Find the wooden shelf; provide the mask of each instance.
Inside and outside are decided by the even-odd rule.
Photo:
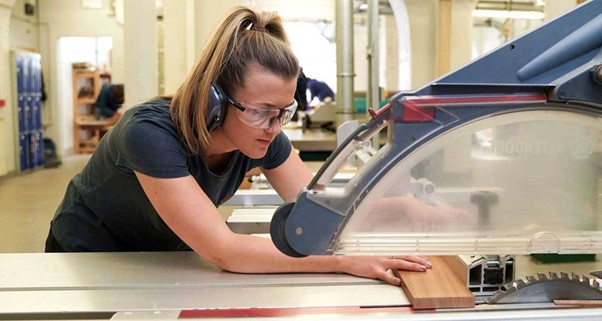
[[[99,94],[103,82],[110,81],[110,75],[106,74],[101,75],[100,71],[73,69],[72,75],[73,87],[74,134],[74,149],[75,153],[88,153],[93,152],[100,139],[111,127],[115,122],[111,120],[99,120],[96,118],[94,105]],[[86,105],[86,108],[81,107]]]
[[[96,100],[96,97],[80,97],[82,98],[78,98],[78,103],[81,104],[88,104],[92,105],[95,104]]]
[[[75,121],[77,125],[82,126],[110,126],[114,124],[114,122],[106,119],[100,120],[95,117],[95,115],[81,115],[76,117]]]

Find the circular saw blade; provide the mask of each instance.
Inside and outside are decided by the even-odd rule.
[[[554,272],[549,272],[549,274],[539,273],[535,276],[527,276],[526,279],[520,279],[508,284],[504,285],[501,290],[497,291],[490,297],[485,300],[485,303],[493,304],[543,303],[550,302],[554,300],[602,300],[602,293],[599,282],[594,280],[574,274],[570,275],[561,271],[560,275]]]

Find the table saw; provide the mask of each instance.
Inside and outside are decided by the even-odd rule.
[[[373,280],[338,274],[234,274],[218,270],[192,252],[128,253],[0,254],[0,319],[136,319],[342,320],[602,320],[602,309],[595,307],[602,298],[598,273],[589,274],[543,270],[533,276],[514,275],[515,257],[533,254],[593,254],[602,253],[600,190],[602,145],[602,0],[593,0],[490,53],[485,56],[413,92],[403,92],[391,98],[389,105],[375,112],[340,145],[294,202],[282,204],[275,211],[268,228],[272,240],[283,253],[297,257],[309,255],[444,255],[460,257],[466,266],[482,271],[491,263],[503,281],[493,289],[486,289],[493,278],[481,273],[466,277],[466,285],[477,284],[480,292],[492,291],[473,308],[414,310],[402,289]],[[341,184],[334,179],[354,153],[366,150],[366,145],[384,130],[388,141],[363,161],[354,175]],[[421,210],[405,207],[382,207],[412,200]],[[555,305],[554,300],[580,300],[578,305]],[[470,263],[471,258],[485,259]]]

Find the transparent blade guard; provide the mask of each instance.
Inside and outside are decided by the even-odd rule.
[[[602,249],[600,227],[601,212],[599,205],[602,146],[602,122],[597,111],[580,106],[554,105],[543,101],[514,102],[509,104],[497,103],[457,104],[458,99],[447,99],[448,103],[424,104],[411,110],[419,116],[409,120],[394,110],[381,128],[389,127],[388,141],[357,173],[344,187],[329,186],[328,179],[344,167],[343,162],[333,161],[337,166],[324,174],[307,194],[307,199],[344,216],[344,221],[332,239],[328,250],[334,254],[357,255],[426,254],[433,255],[460,254],[599,253]],[[356,139],[349,145],[363,148],[364,144]],[[404,101],[406,107],[402,114],[409,115],[408,102]]]

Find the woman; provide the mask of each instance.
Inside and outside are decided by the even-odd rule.
[[[273,13],[260,13],[241,7],[233,11],[222,24],[184,83],[173,96],[153,99],[127,111],[115,127],[105,135],[85,168],[71,180],[64,199],[54,216],[45,251],[154,251],[193,250],[210,262],[225,270],[244,273],[305,272],[342,272],[365,277],[381,279],[392,284],[399,284],[400,280],[389,273],[388,269],[426,270],[431,264],[424,258],[415,256],[403,258],[332,256],[293,258],[281,254],[270,240],[231,232],[216,208],[235,192],[249,169],[259,167],[283,199],[290,200],[310,181],[312,174],[293,151],[287,138],[281,131],[281,126],[290,120],[297,105],[293,97],[300,68],[289,46],[279,17]]]

